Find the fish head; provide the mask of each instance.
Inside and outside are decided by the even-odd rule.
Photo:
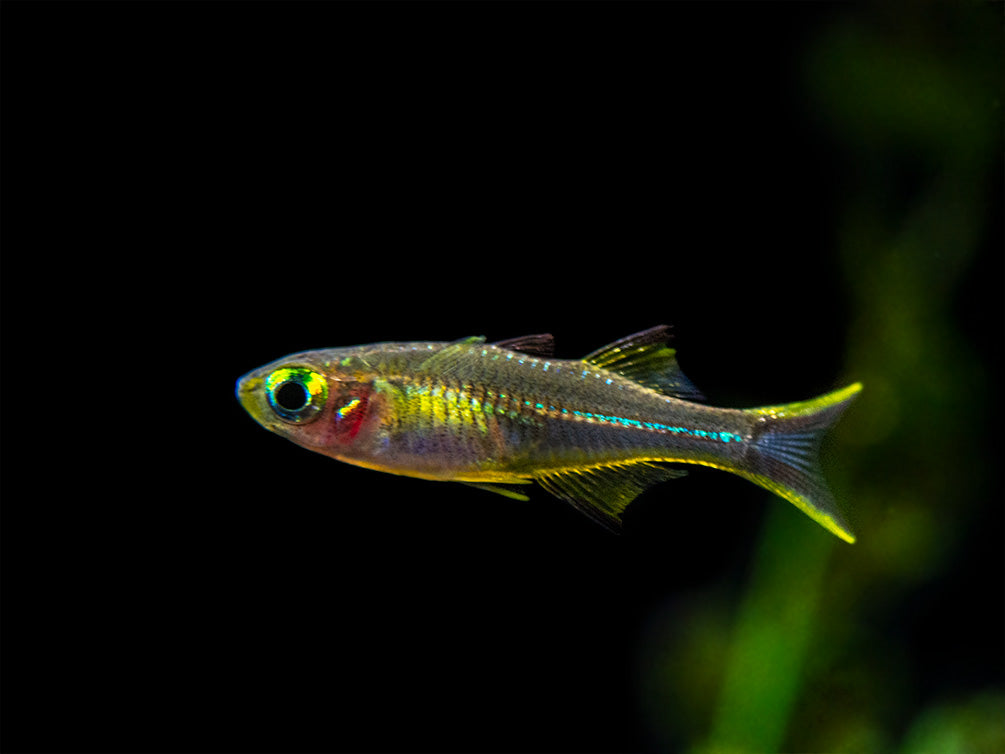
[[[340,449],[354,442],[373,416],[373,382],[362,375],[340,369],[320,352],[306,352],[288,356],[252,371],[238,379],[235,391],[237,399],[254,420],[265,428],[306,448],[336,457],[340,455]]]

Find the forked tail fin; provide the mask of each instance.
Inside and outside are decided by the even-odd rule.
[[[836,504],[820,472],[818,457],[821,439],[861,389],[859,382],[808,401],[748,410],[760,418],[746,463],[736,473],[788,500],[835,535],[850,543],[855,542],[855,537]]]

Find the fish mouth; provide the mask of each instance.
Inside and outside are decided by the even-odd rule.
[[[262,392],[264,384],[264,378],[253,374],[247,374],[238,379],[235,388],[235,396],[243,408],[260,424],[264,424]]]

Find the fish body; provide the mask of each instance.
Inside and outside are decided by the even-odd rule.
[[[536,335],[490,344],[480,337],[453,342],[388,343],[296,353],[253,371],[238,381],[237,398],[258,423],[304,447],[342,461],[377,470],[426,479],[462,482],[526,500],[514,485],[537,483],[609,528],[618,528],[623,508],[650,485],[685,474],[679,465],[694,464],[725,470],[744,477],[791,501],[833,533],[849,542],[855,541],[817,470],[816,456],[820,438],[861,388],[858,383],[810,401],[744,410],[707,406],[678,367],[674,350],[666,346],[670,329],[662,325],[617,341],[578,360],[554,358],[552,336]]]

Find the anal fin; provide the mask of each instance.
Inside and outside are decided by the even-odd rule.
[[[638,495],[655,484],[686,475],[686,471],[662,466],[655,463],[640,461],[636,462],[593,467],[571,468],[537,475],[533,478],[551,494],[566,501],[598,523],[615,532],[621,532],[621,513]]]

